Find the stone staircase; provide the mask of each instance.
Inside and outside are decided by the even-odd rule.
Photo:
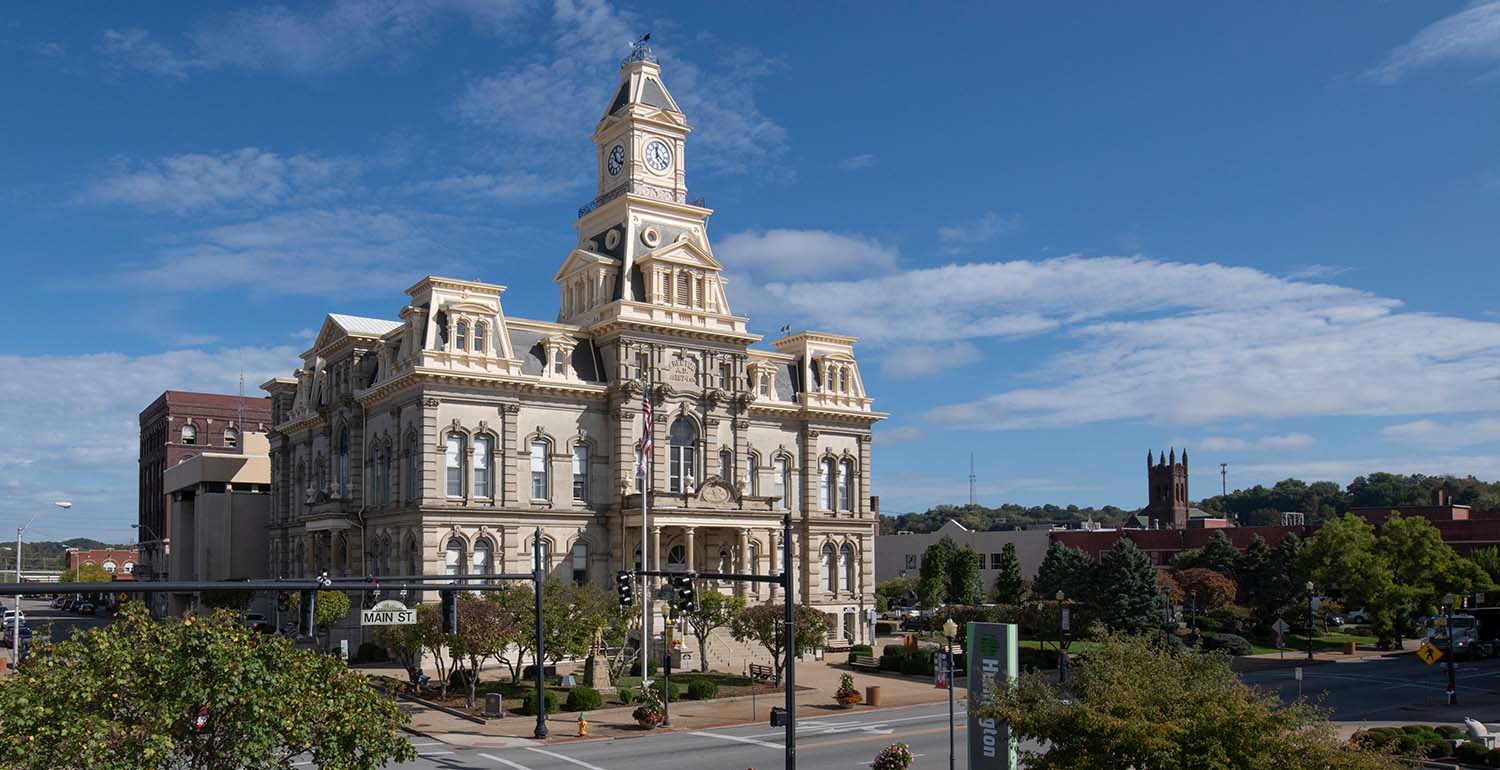
[[[708,639],[707,656],[710,670],[739,674],[746,671],[750,663],[771,665],[770,654],[761,646],[752,642],[741,642],[734,639],[727,628],[719,628],[711,632]],[[697,656],[697,637],[689,634],[683,643]]]

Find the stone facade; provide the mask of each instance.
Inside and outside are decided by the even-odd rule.
[[[410,287],[397,321],[330,315],[293,377],[266,382],[274,409],[269,565],[271,575],[474,574],[530,571],[538,531],[548,571],[556,578],[611,586],[613,571],[641,562],[643,489],[637,473],[644,398],[654,409],[645,563],[657,569],[778,573],[782,516],[792,512],[796,599],[833,615],[841,634],[864,640],[863,610],[873,605],[875,512],[870,505],[871,425],[881,418],[864,389],[851,337],[808,331],[782,336],[765,349],[730,307],[706,229],[711,210],[687,197],[683,158],[690,127],[662,82],[655,56],[641,46],[623,63],[616,95],[596,130],[599,190],[574,223],[579,240],[556,273],[560,302],[555,322],[507,317],[500,285],[429,276]],[[704,585],[699,589],[735,592],[754,602],[778,597],[768,585]]]

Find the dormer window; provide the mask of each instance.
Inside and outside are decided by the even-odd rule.
[[[467,350],[468,323],[461,321],[456,325],[455,344],[455,349],[462,351]]]
[[[677,274],[676,293],[676,304],[688,307],[691,303],[691,275],[685,271],[681,271]]]
[[[555,375],[562,376],[566,375],[566,366],[564,353],[561,349],[553,351],[553,370]]]
[[[770,387],[771,379],[768,374],[761,374],[759,378],[759,394],[761,397],[768,398],[770,397]]]
[[[226,428],[224,435],[224,446],[230,448],[236,448],[238,445],[238,432],[233,428]]]

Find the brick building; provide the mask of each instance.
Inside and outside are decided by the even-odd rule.
[[[139,413],[140,436],[137,538],[141,547],[135,575],[142,580],[165,579],[166,557],[170,552],[170,500],[162,478],[167,469],[208,449],[220,453],[241,451],[244,431],[265,432],[271,423],[270,399],[263,397],[246,397],[168,390]]]
[[[113,575],[115,580],[132,580],[140,560],[139,551],[135,549],[106,548],[102,549],[83,549],[69,548],[66,552],[67,561],[66,570],[71,571],[85,564],[99,565],[105,572]]]

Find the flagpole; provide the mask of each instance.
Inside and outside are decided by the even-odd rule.
[[[646,384],[643,394],[643,440],[642,444],[643,460],[642,496],[641,549],[641,570],[651,569],[648,559],[648,529],[651,471],[651,454],[654,447],[653,418],[649,407],[651,376],[650,366],[648,362]],[[640,577],[642,618],[641,662],[643,689],[652,682],[649,672],[649,642],[651,617],[651,597],[647,578],[643,573]]]

